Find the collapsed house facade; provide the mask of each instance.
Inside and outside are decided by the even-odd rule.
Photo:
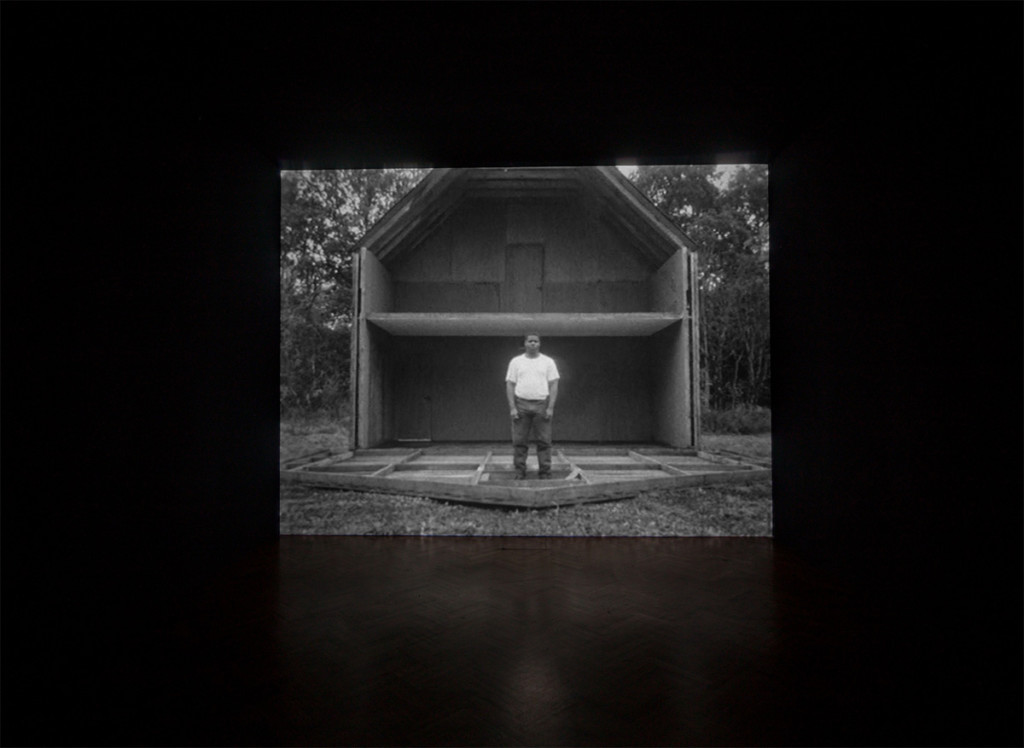
[[[562,377],[554,431],[557,442],[608,443],[650,443],[694,450],[699,447],[699,401],[697,259],[692,242],[614,167],[435,169],[386,214],[360,241],[354,263],[355,302],[352,348],[352,449],[394,444],[508,440],[509,430],[503,380],[508,360],[521,351],[522,335],[533,332],[543,336],[543,352],[556,360]]]

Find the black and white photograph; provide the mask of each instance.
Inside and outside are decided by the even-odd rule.
[[[334,170],[281,172],[281,534],[611,536],[771,536],[771,445],[768,168],[762,164],[664,166],[625,164],[611,167]]]

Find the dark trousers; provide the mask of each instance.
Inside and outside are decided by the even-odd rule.
[[[519,417],[512,420],[512,439],[514,450],[514,466],[517,473],[525,474],[531,431],[535,439],[540,475],[550,474],[551,470],[552,422],[546,415],[548,400],[526,400],[516,397],[515,402]]]

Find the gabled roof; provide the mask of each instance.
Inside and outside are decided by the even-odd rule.
[[[465,199],[473,197],[509,197],[524,198],[566,195],[584,195],[596,206],[598,216],[631,239],[631,244],[650,261],[658,263],[665,261],[680,249],[696,250],[694,243],[616,168],[596,167],[478,168],[434,169],[384,215],[362,238],[357,246],[368,249],[385,263],[413,249]]]

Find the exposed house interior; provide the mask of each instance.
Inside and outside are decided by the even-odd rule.
[[[587,19],[550,15],[544,6],[323,6],[76,6],[6,5],[4,105],[6,316],[3,586],[3,743],[13,745],[1018,745],[1022,744],[1021,366],[1021,4],[896,5],[588,5]],[[278,531],[278,195],[280,168],[614,164],[621,157],[648,163],[760,162],[770,164],[774,538],[427,538],[280,537]]]
[[[696,263],[693,243],[614,167],[550,168],[434,169],[359,240],[355,273],[358,283],[352,386],[353,447],[373,447],[393,441],[480,441],[504,439],[508,429],[500,399],[494,409],[492,370],[501,371],[515,340],[530,330],[544,336],[547,348],[560,359],[563,386],[579,390],[578,397],[564,398],[559,427],[562,441],[656,441],[678,447],[695,447],[698,441],[694,336]]]

